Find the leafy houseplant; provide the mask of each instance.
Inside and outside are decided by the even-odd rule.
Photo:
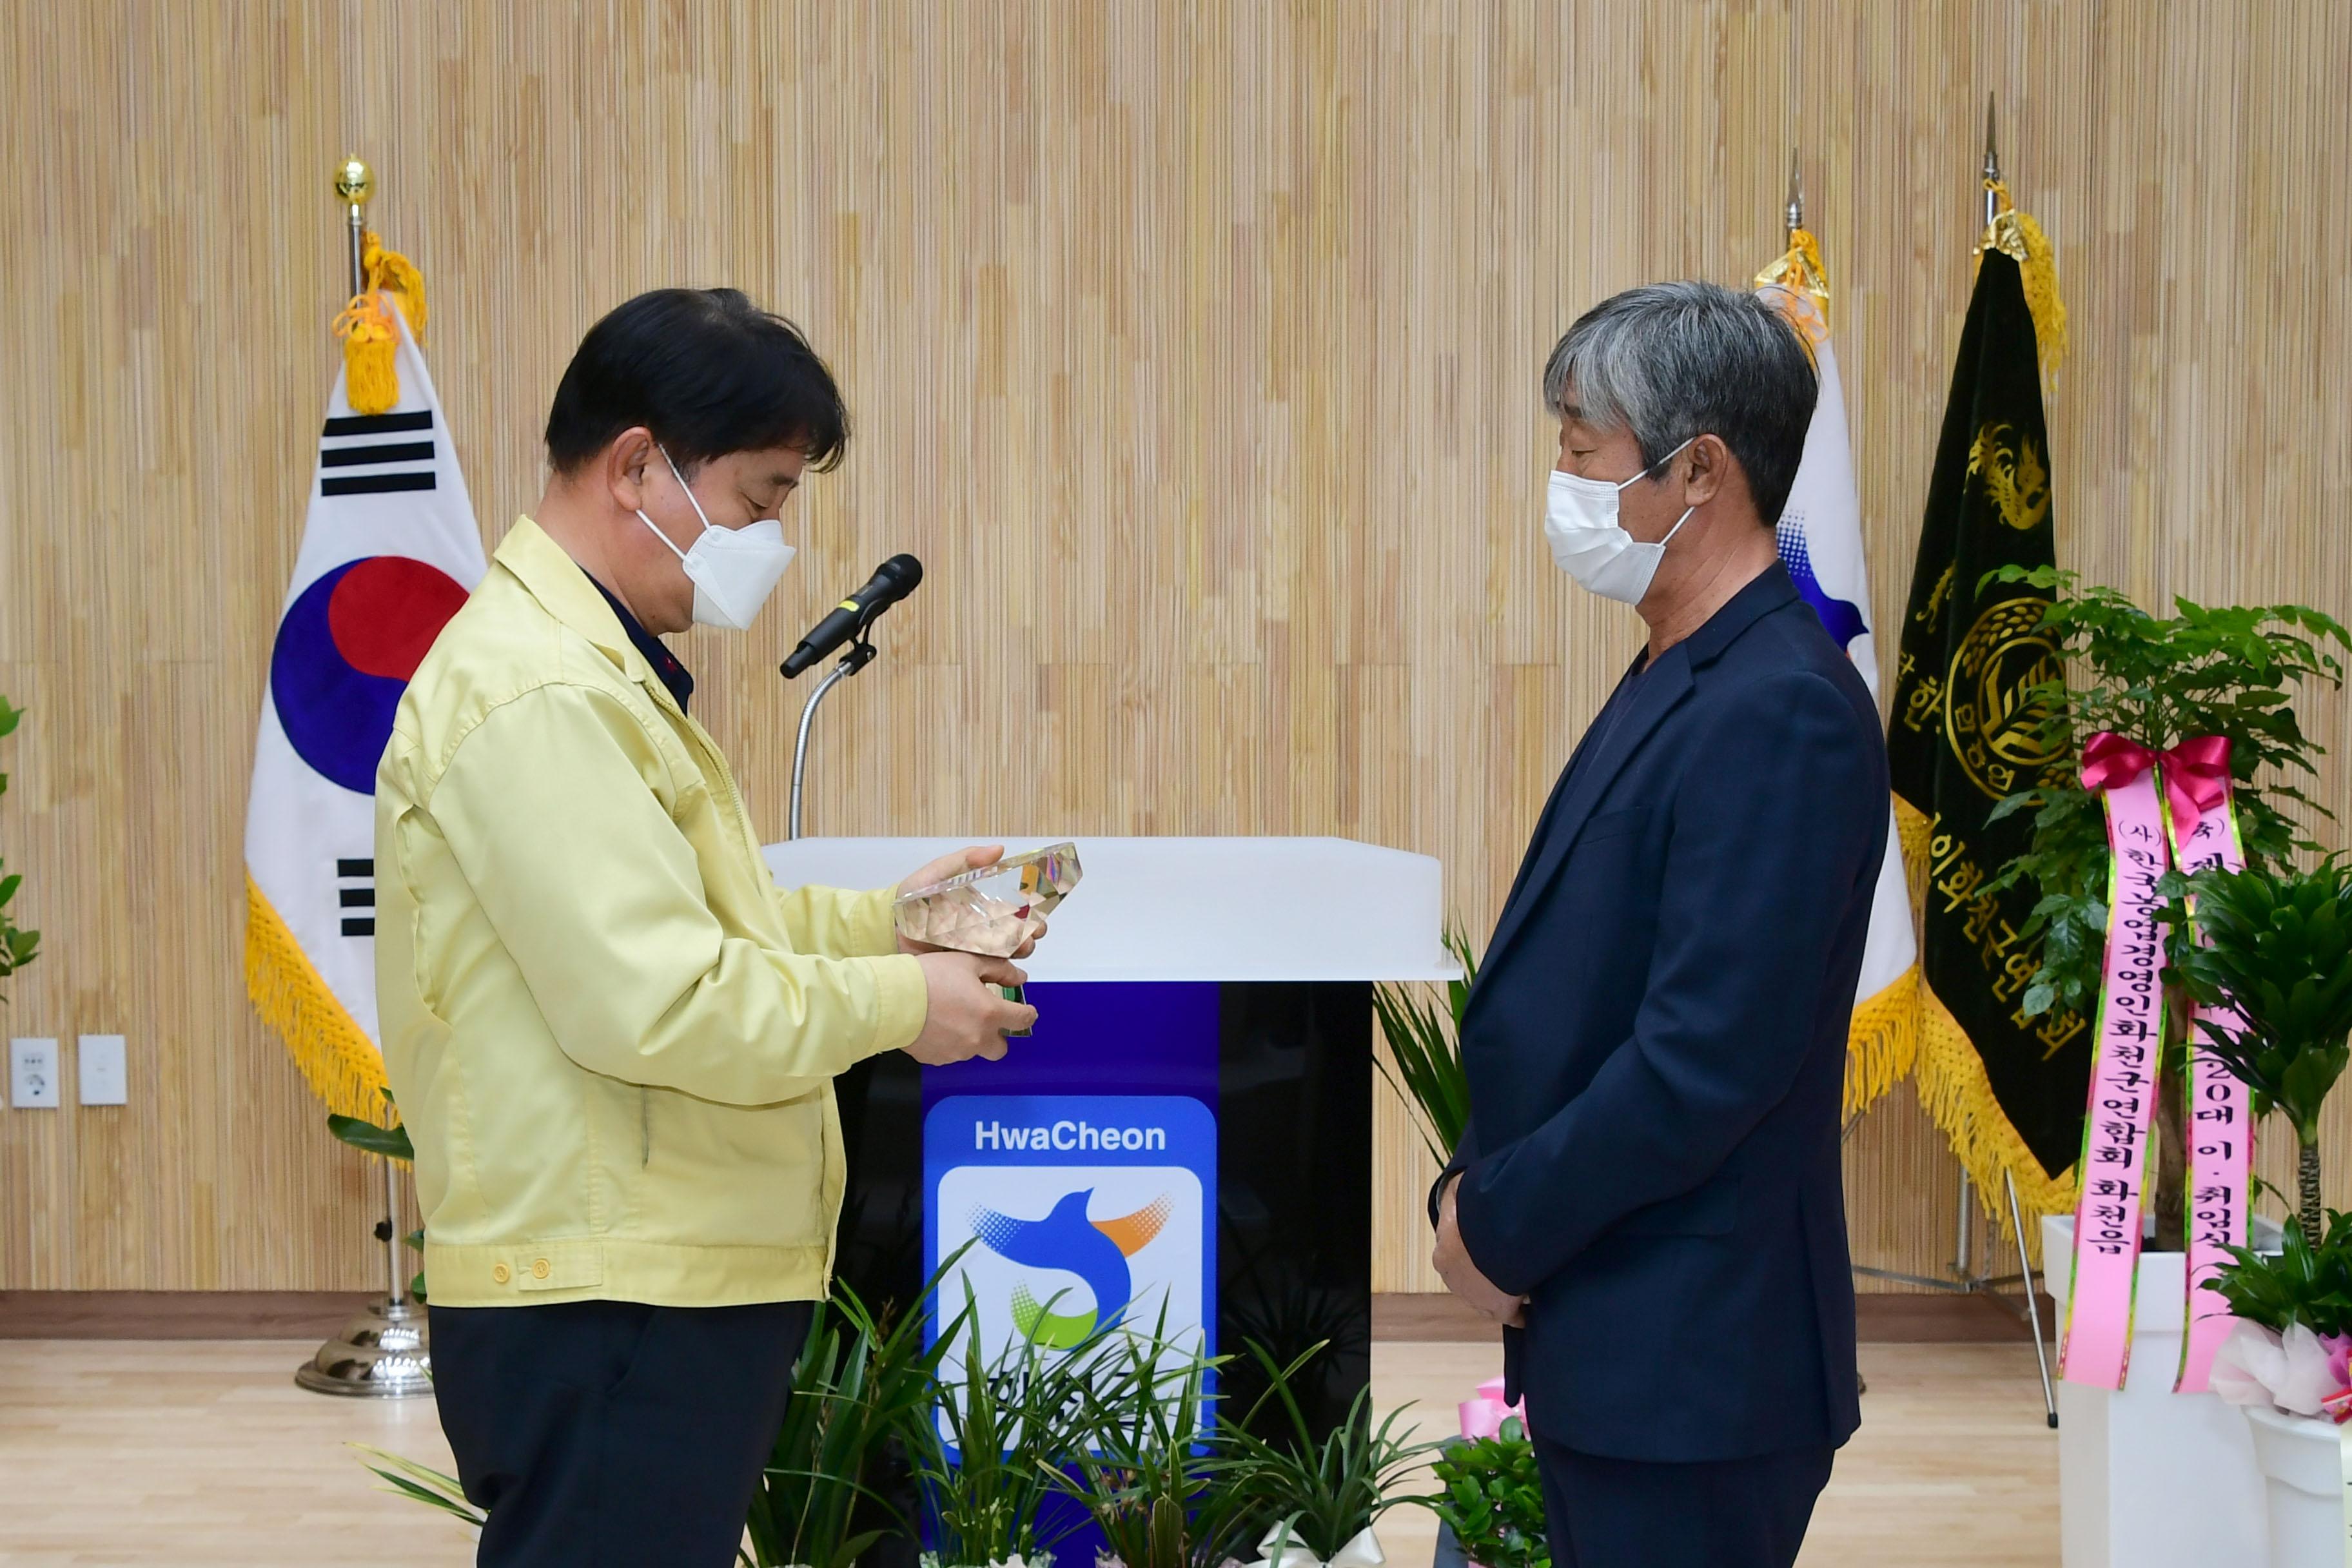
[[[22,883],[21,875],[7,873],[5,861],[0,861],[0,980],[5,980],[34,962],[38,955],[39,931],[18,928],[7,908]],[[20,724],[25,710],[12,707],[5,698],[0,698],[0,737],[9,736]],[[6,793],[7,773],[0,772],[0,794]],[[5,994],[0,994],[0,1005],[5,1005]]]
[[[2316,1248],[2325,1239],[2320,1189],[2319,1118],[2323,1103],[2352,1058],[2352,865],[2340,857],[2328,857],[2305,872],[2254,865],[2237,874],[2213,868],[2176,882],[2187,895],[2201,942],[2177,942],[2168,976],[2201,1005],[2232,1007],[2241,1021],[2233,1026],[2207,1016],[2198,1019],[2209,1050],[2252,1090],[2257,1118],[2276,1108],[2293,1125],[2298,1142],[2298,1216],[2303,1240]],[[2173,926],[2182,930],[2188,910],[2176,906]]]
[[[1237,1422],[1221,1425],[1222,1447],[1229,1457],[1223,1481],[1246,1502],[1244,1532],[1273,1525],[1325,1563],[1395,1506],[1435,1500],[1402,1492],[1404,1481],[1438,1447],[1407,1441],[1395,1431],[1405,1410],[1392,1411],[1375,1426],[1371,1419],[1369,1388],[1359,1392],[1344,1420],[1318,1443],[1304,1408],[1291,1387],[1292,1378],[1317,1352],[1311,1350],[1287,1366],[1279,1366],[1265,1347],[1253,1342],[1247,1349],[1265,1376],[1267,1389],[1257,1404],[1276,1400],[1288,1429],[1280,1442],[1257,1436],[1257,1405]],[[1267,1556],[1280,1561],[1279,1541]]]
[[[1223,1358],[1205,1358],[1157,1334],[1127,1333],[1107,1339],[1074,1391],[1075,1440],[1064,1464],[1045,1471],[1055,1489],[1076,1500],[1101,1530],[1109,1553],[1128,1568],[1212,1568],[1242,1548],[1249,1501],[1236,1488],[1220,1484],[1232,1467],[1214,1451],[1215,1426],[1202,1418],[1210,1378]]]
[[[1459,926],[1449,926],[1443,941],[1465,971],[1463,976],[1447,984],[1447,1009],[1442,1012],[1415,987],[1381,984],[1373,991],[1376,1015],[1393,1062],[1376,1057],[1376,1062],[1393,1089],[1416,1109],[1424,1142],[1440,1166],[1447,1163],[1462,1138],[1469,1115],[1468,1092],[1461,1058],[1459,1030],[1479,963]]]
[[[414,1143],[404,1126],[397,1121],[396,1103],[389,1088],[381,1090],[388,1112],[386,1123],[381,1125],[353,1117],[331,1112],[327,1120],[330,1131],[336,1139],[363,1152],[413,1165],[415,1158]],[[410,1293],[420,1302],[427,1300],[425,1274],[420,1269],[410,1282]],[[424,1248],[424,1231],[420,1228],[403,1238],[408,1247],[421,1255]],[[380,1240],[388,1237],[388,1220],[380,1225],[377,1234]]]
[[[2316,847],[2285,813],[2291,805],[2321,810],[2302,789],[2322,752],[2303,731],[2294,706],[2294,689],[2310,683],[2340,689],[2344,664],[2330,648],[2352,649],[2352,632],[2326,614],[2297,605],[2210,607],[2176,597],[2172,616],[2154,616],[2115,588],[2084,585],[2074,573],[2011,566],[1990,576],[2055,592],[2042,624],[2063,656],[2052,679],[2023,694],[2026,704],[2042,715],[2043,740],[2071,756],[2088,735],[2109,730],[2160,752],[2196,737],[2228,739],[2233,793],[2247,862],[2265,866]],[[2031,881],[2042,894],[2018,939],[2023,947],[2040,942],[2039,965],[2022,994],[2022,1011],[2033,1017],[2061,1007],[2086,1018],[2095,1016],[2102,978],[2110,862],[2102,800],[2074,781],[2045,781],[2000,802],[1991,820],[2029,810],[2034,814],[2032,844],[1985,885],[1989,894]],[[2154,1207],[2158,1247],[2178,1248],[2182,1241],[2185,1165],[2181,1068],[2187,995],[2174,985],[2166,995],[2172,1047],[2160,1063]],[[2181,932],[2174,928],[2173,955],[2181,952]]]
[[[1533,1446],[1519,1417],[1507,1417],[1496,1436],[1449,1443],[1433,1468],[1442,1489],[1434,1507],[1441,1519],[1452,1528],[1468,1560],[1489,1568],[1549,1568],[1550,1558],[1539,1474]]]
[[[961,1383],[940,1387],[936,1421],[929,1402],[911,1413],[906,1430],[907,1445],[924,1489],[939,1563],[952,1568],[982,1568],[1020,1559],[1031,1568],[1045,1568],[1052,1561],[1050,1548],[1076,1523],[1049,1535],[1039,1534],[1040,1510],[1055,1489],[1050,1476],[1060,1458],[1081,1440],[1073,1415],[1093,1359],[1086,1343],[1066,1355],[1047,1352],[1025,1335],[993,1363],[982,1352],[979,1313],[969,1300],[961,1317],[939,1336],[941,1347],[961,1336],[965,1345]]]
[[[950,1338],[924,1348],[922,1314],[908,1311],[887,1327],[877,1321],[848,1287],[837,1285],[832,1307],[819,1306],[795,1371],[792,1394],[747,1523],[751,1545],[745,1559],[756,1568],[846,1568],[886,1534],[912,1532],[887,1490],[899,1436],[926,1422],[938,1390],[937,1365]]]
[[[2352,1215],[2330,1210],[2325,1232],[2315,1241],[2300,1225],[2284,1227],[2281,1252],[2266,1255],[2249,1248],[2231,1248],[2233,1260],[2204,1286],[2222,1295],[2232,1317],[2280,1333],[2298,1323],[2325,1338],[2352,1334]]]

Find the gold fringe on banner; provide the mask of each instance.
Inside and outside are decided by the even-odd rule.
[[[1987,249],[1998,249],[2019,263],[2023,290],[2034,325],[2040,359],[2044,374],[2054,373],[2069,350],[2067,314],[2058,289],[2053,247],[2036,220],[2014,207],[2005,183],[1987,180],[1984,187],[1994,195],[1998,211],[1975,250],[1979,258]]]
[[[337,999],[250,875],[247,879],[248,918],[246,948],[247,993],[262,1020],[283,1040],[312,1089],[331,1110],[383,1125],[393,1110],[382,1094],[387,1084],[377,1048]]]
[[[2006,1224],[2000,1181],[2005,1173],[2014,1181],[2021,1206],[2031,1215],[2072,1213],[2078,1196],[2074,1172],[2051,1177],[2015,1130],[1993,1095],[1981,1058],[1969,1037],[1921,973],[1917,984],[1916,1080],[1921,1103],[1975,1184],[1978,1198],[1989,1215]],[[1911,879],[1915,913],[1923,896],[1931,830],[1927,817],[1898,796],[1895,806],[1907,877]],[[2027,1249],[2038,1255],[2038,1228],[2028,1224]]]
[[[1850,1118],[1870,1108],[1914,1068],[1917,1052],[1919,972],[1916,963],[1877,993],[1856,1005],[1852,1016],[1844,1085],[1844,1115]]]
[[[421,343],[428,313],[421,274],[406,256],[385,249],[375,233],[368,230],[362,237],[362,270],[365,286],[335,319],[332,331],[344,342],[347,397],[355,414],[371,415],[388,412],[400,397],[396,361],[397,334],[387,300],[395,302]]]

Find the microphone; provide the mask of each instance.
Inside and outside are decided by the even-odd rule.
[[[883,563],[865,585],[858,589],[815,625],[800,641],[780,668],[786,679],[796,677],[841,646],[887,609],[909,595],[922,581],[922,565],[914,555],[899,552]]]

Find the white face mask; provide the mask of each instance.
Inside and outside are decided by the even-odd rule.
[[[795,554],[795,548],[785,542],[779,519],[759,521],[734,531],[712,525],[666,449],[657,447],[704,526],[690,549],[681,551],[640,509],[635,515],[680,558],[687,576],[695,587],[693,618],[698,624],[747,631]]]
[[[1687,509],[1664,539],[1655,542],[1638,542],[1618,523],[1619,494],[1625,488],[1654,471],[1654,466],[1620,483],[1602,482],[1556,470],[1550,475],[1544,530],[1556,563],[1591,593],[1636,606],[1646,593],[1670,541],[1696,509]],[[1692,437],[1665,456],[1660,467],[1691,444]]]

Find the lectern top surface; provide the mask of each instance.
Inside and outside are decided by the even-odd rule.
[[[1024,965],[1034,981],[1445,980],[1460,973],[1441,942],[1444,915],[1441,868],[1433,858],[1337,837],[1077,837],[1087,877],[1055,915],[1048,940]],[[767,847],[765,858],[781,886],[889,887],[936,856],[971,843],[1004,843],[1009,853],[1047,846],[1067,835],[974,835],[952,838],[807,838]]]

